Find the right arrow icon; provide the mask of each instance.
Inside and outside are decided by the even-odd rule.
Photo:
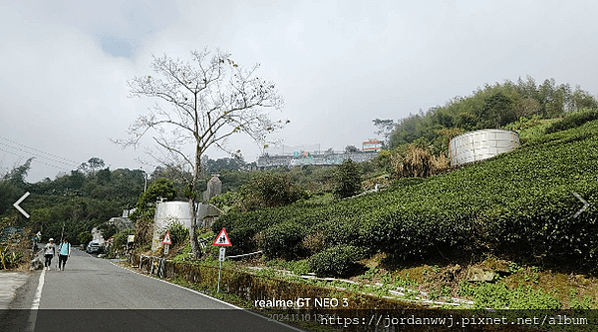
[[[580,214],[586,210],[589,205],[589,203],[582,198],[578,193],[574,192],[573,191],[573,195],[579,199],[584,205],[574,216],[574,218],[577,218]]]

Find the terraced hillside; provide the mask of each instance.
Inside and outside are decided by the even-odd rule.
[[[363,250],[350,250],[355,260],[381,252],[398,261],[418,261],[438,257],[449,259],[459,256],[486,253],[532,264],[593,271],[598,265],[598,151],[598,122],[593,111],[576,120],[570,117],[560,120],[526,140],[525,144],[517,150],[446,174],[425,179],[409,178],[399,180],[389,189],[359,197],[337,201],[325,198],[302,201],[289,206],[244,213],[232,213],[222,218],[212,226],[215,232],[225,226],[234,246],[232,251],[239,253],[261,249],[270,257],[293,259],[303,258],[327,251],[338,254],[338,246],[352,246]],[[574,194],[575,192],[591,204],[584,212],[575,217],[583,205]]]

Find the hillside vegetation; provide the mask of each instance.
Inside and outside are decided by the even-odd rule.
[[[103,161],[98,158],[91,158],[88,163],[84,163],[76,170],[66,173],[61,173],[53,181],[48,178],[36,183],[27,183],[25,179],[33,158],[0,178],[0,218],[4,223],[27,228],[28,232],[36,233],[40,231],[42,235],[41,241],[46,241],[51,237],[56,238],[65,237],[75,244],[82,243],[91,240],[91,228],[105,224],[110,218],[122,215],[122,210],[133,208],[138,197],[144,188],[144,173],[139,170],[120,169],[112,170],[105,166]],[[32,216],[28,219],[24,217],[11,205],[27,191],[32,194],[20,205]],[[111,236],[114,232],[104,232],[107,237]]]
[[[339,246],[349,247],[354,261],[378,253],[385,253],[392,261],[405,262],[434,258],[448,260],[490,254],[520,262],[563,269],[593,271],[598,265],[598,233],[596,204],[598,200],[598,123],[595,109],[570,114],[563,119],[548,122],[538,120],[526,126],[528,119],[519,120],[521,135],[530,139],[518,150],[449,173],[428,178],[401,178],[386,190],[350,199],[336,200],[327,195],[305,200],[286,206],[243,213],[233,212],[218,220],[211,229],[216,232],[225,226],[233,244],[232,253],[243,253],[261,249],[271,258],[299,259],[318,254],[320,262],[325,254],[345,257],[347,253],[339,254]],[[574,191],[591,204],[580,216],[573,217],[584,205],[574,196]]]

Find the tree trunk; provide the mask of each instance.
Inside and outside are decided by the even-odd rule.
[[[194,259],[198,259],[201,258],[201,250],[198,243],[197,238],[196,230],[197,220],[197,212],[195,195],[189,198],[190,223],[189,232],[191,247]]]
[[[202,151],[199,140],[196,135],[196,144],[195,159],[192,182],[191,181],[190,196],[189,200],[191,216],[190,217],[190,228],[189,230],[191,247],[194,259],[198,259],[201,258],[201,250],[197,238],[196,234],[197,216],[197,209],[198,195],[200,194],[195,191],[199,179],[201,166],[201,159]],[[194,130],[196,134],[198,132],[198,125],[196,120],[195,122]],[[197,119],[197,112],[196,117]],[[196,103],[197,106],[197,100]]]
[[[189,229],[191,247],[194,259],[201,259],[201,250],[196,236],[197,214],[197,207],[196,203],[198,200],[198,194],[195,190],[199,179],[201,166],[201,158],[203,151],[200,143],[199,126],[198,121],[199,117],[198,110],[198,96],[196,92],[194,95],[194,126],[193,131],[195,139],[195,158],[191,184],[189,201],[191,214],[190,217],[190,231]]]

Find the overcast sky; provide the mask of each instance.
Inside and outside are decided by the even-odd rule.
[[[152,73],[149,67],[152,54],[188,59],[191,49],[219,49],[231,53],[234,61],[243,66],[260,63],[259,76],[275,82],[285,101],[285,108],[271,117],[288,119],[292,122],[276,136],[287,145],[320,144],[321,148],[343,149],[348,145],[361,146],[361,142],[375,136],[374,118],[398,120],[413,113],[446,103],[456,96],[467,96],[483,85],[532,76],[538,83],[553,77],[558,84],[569,83],[597,95],[598,1],[527,1],[397,1],[155,1],[8,1],[0,1],[0,174],[31,157],[36,157],[27,181],[36,182],[46,177],[54,179],[59,172],[72,170],[92,157],[100,157],[111,169],[124,168],[135,169],[143,166],[135,158],[151,159],[140,150],[123,150],[109,139],[126,138],[127,127],[155,101],[128,97],[127,79]],[[230,140],[229,147],[241,150],[247,162],[254,161],[261,151],[246,136]],[[226,156],[221,151],[208,150],[211,159]]]

